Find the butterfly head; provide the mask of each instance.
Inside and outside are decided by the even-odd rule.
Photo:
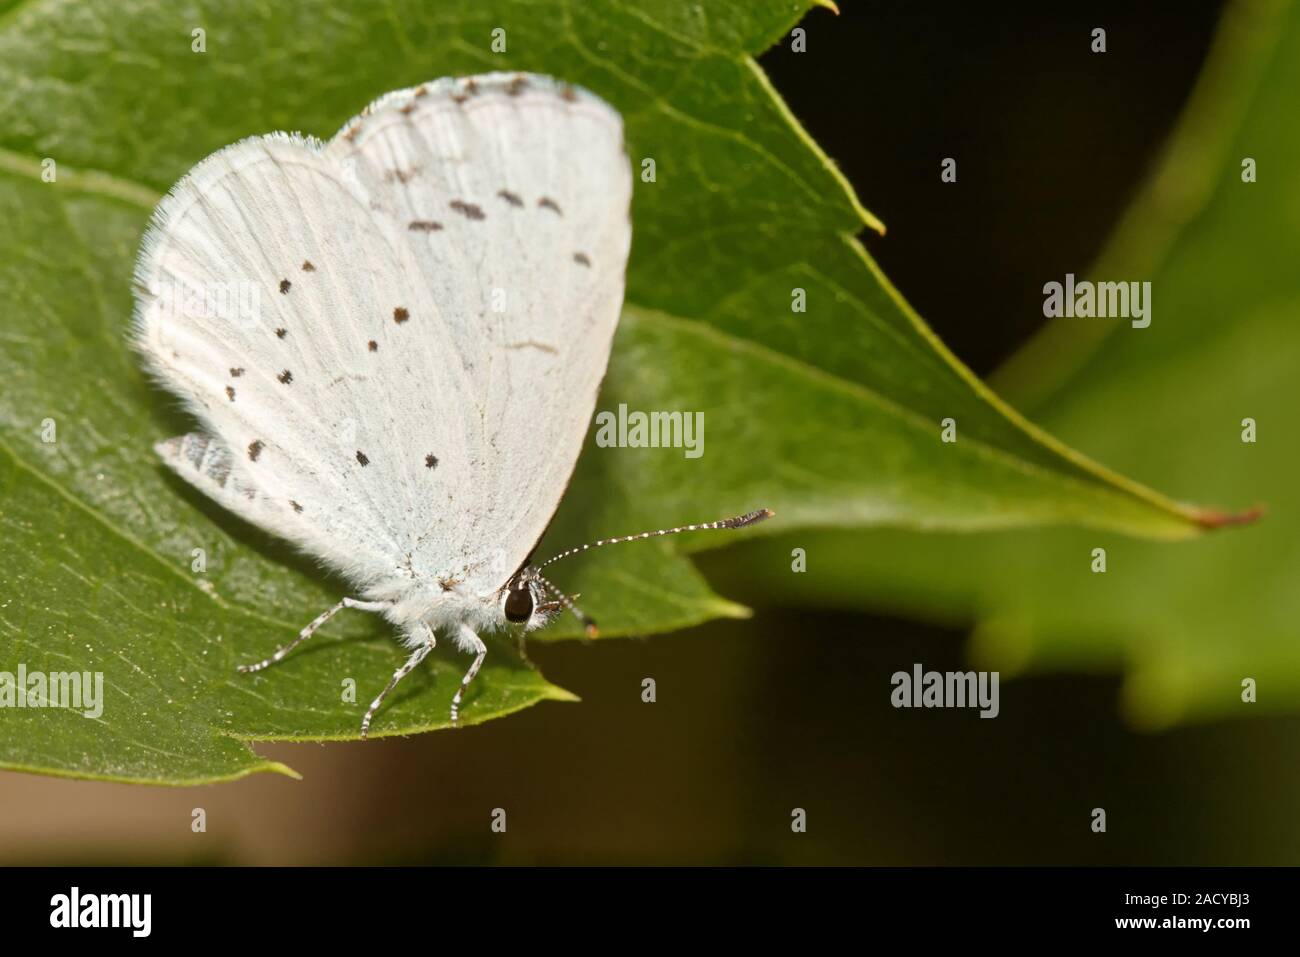
[[[544,626],[561,610],[569,610],[584,627],[587,636],[594,638],[598,633],[596,624],[574,604],[579,595],[567,596],[542,575],[542,569],[559,560],[602,546],[694,531],[744,528],[770,518],[774,513],[769,509],[763,508],[737,517],[716,521],[645,532],[634,535],[605,539],[565,551],[538,565],[527,562],[500,591],[501,611],[506,621],[529,630]]]
[[[572,612],[584,626],[588,637],[596,637],[596,625],[573,604],[578,596],[568,597],[541,575],[538,567],[528,563],[510,580],[500,593],[501,612],[507,622],[528,631],[545,626],[561,611],[566,609]]]
[[[558,603],[545,601],[546,590],[535,566],[528,564],[523,567],[501,591],[501,610],[507,622],[521,626],[526,630],[532,630],[546,624],[558,609]]]

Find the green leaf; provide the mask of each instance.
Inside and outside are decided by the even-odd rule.
[[[1094,532],[1013,532],[974,536],[920,535],[899,531],[783,540],[733,563],[736,576],[777,600],[884,608],[953,623],[977,620],[971,651],[983,665],[1004,670],[1126,670],[1122,707],[1135,725],[1155,729],[1186,721],[1294,710],[1300,707],[1300,548],[1300,446],[1294,436],[1300,351],[1300,201],[1300,127],[1293,121],[1300,82],[1300,11],[1294,4],[1240,5],[1232,9],[1164,163],[1092,272],[1097,278],[1150,278],[1157,310],[1147,330],[1120,328],[1100,337],[1086,320],[1046,330],[1000,377],[1006,387],[1037,401],[1045,423],[1080,446],[1162,487],[1267,508],[1262,520],[1249,527],[1177,547]],[[809,574],[789,575],[789,547],[807,548]],[[1258,183],[1242,182],[1242,161],[1249,156],[1257,162]],[[1092,548],[1107,551],[1106,574],[1092,573]],[[1258,422],[1258,442],[1242,442],[1242,419]],[[1242,702],[1244,678],[1257,681],[1258,702]]]
[[[977,528],[1069,521],[1159,538],[1195,535],[1207,516],[1108,472],[1027,425],[953,359],[880,274],[853,236],[877,224],[786,110],[751,57],[787,32],[807,6],[795,2],[618,4],[607,2],[335,2],[193,4],[91,0],[76,4],[14,4],[0,18],[0,300],[4,316],[0,426],[7,494],[0,517],[14,537],[0,560],[0,668],[103,670],[109,697],[98,720],[44,708],[4,712],[16,728],[0,747],[2,765],[60,773],[173,783],[225,778],[268,768],[241,741],[352,736],[366,702],[402,656],[379,624],[343,615],[290,660],[263,675],[235,677],[233,664],[262,657],[336,599],[344,587],[163,474],[149,446],[188,427],[170,398],[150,391],[125,346],[131,265],[148,213],[161,193],[205,155],[244,136],[282,128],[328,136],[378,94],[440,76],[514,68],[555,74],[595,90],[623,112],[634,168],[655,159],[655,181],[638,180],[627,307],[600,407],[703,411],[707,455],[688,460],[677,450],[588,448],[543,551],[610,534],[774,506],[785,528],[831,523]],[[713,594],[683,551],[724,540],[704,534],[693,541],[651,542],[555,569],[612,634],[666,630],[745,610]],[[441,650],[378,717],[375,733],[405,733],[444,725],[449,696],[466,662]],[[464,708],[466,721],[484,720],[564,693],[497,645]],[[962,442],[938,442],[941,418],[958,420]],[[489,52],[494,28],[507,30],[507,54]],[[793,289],[806,290],[808,311],[791,311]],[[355,678],[358,703],[341,699],[345,679]],[[191,52],[193,30],[205,30],[206,53]],[[41,181],[44,159],[57,162],[57,179]],[[192,572],[193,550],[203,549],[207,571]],[[42,440],[46,419],[57,427],[57,442]]]

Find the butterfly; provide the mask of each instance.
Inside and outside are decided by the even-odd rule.
[[[387,694],[446,637],[474,658],[450,704],[453,724],[488,651],[479,633],[540,627],[567,608],[594,634],[595,626],[530,560],[560,502],[589,426],[620,313],[630,244],[632,177],[619,114],[592,93],[541,75],[498,73],[432,82],[383,96],[327,142],[281,133],[245,139],[204,159],[164,197],[143,240],[136,268],[133,341],[152,377],[181,399],[202,427],[154,446],[165,465],[231,512],[313,556],[355,588],[269,657],[238,669],[251,674],[280,661],[343,608],[379,613],[393,625],[410,655],[361,718],[363,739]],[[552,561],[601,545],[687,531],[745,527],[771,515],[764,509],[731,519],[602,540],[559,554]]]

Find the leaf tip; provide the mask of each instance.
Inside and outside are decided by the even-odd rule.
[[[754,613],[752,609],[747,606],[724,599],[713,602],[716,613],[721,617],[742,620],[752,618]]]
[[[582,699],[576,694],[564,688],[552,684],[548,684],[546,696],[547,699],[561,702],[576,703],[580,703]]]
[[[1196,521],[1203,529],[1212,530],[1228,527],[1248,525],[1253,524],[1265,514],[1267,510],[1265,505],[1261,503],[1240,511],[1232,512],[1216,509],[1199,509],[1196,513]]]

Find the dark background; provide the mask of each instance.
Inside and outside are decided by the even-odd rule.
[[[889,704],[889,674],[915,660],[939,670],[964,668],[963,634],[890,619],[765,608],[762,594],[728,593],[755,608],[756,617],[643,640],[532,645],[532,656],[552,680],[584,697],[579,705],[546,704],[479,728],[368,744],[258,746],[304,773],[302,783],[267,775],[209,788],[167,790],[9,775],[0,800],[0,840],[10,861],[305,863],[849,863],[890,864],[1293,863],[1300,859],[1292,792],[1277,787],[1273,755],[1300,730],[1295,719],[1263,719],[1145,735],[1129,731],[1117,716],[1118,679],[1112,676],[1028,678],[1003,687],[1001,716],[992,722],[958,711],[895,711]],[[1012,352],[1041,322],[1040,277],[1085,271],[1152,164],[1195,80],[1220,12],[1216,3],[1066,3],[1009,5],[909,2],[850,3],[838,19],[819,9],[807,17],[808,53],[774,48],[761,61],[791,107],[890,231],[865,243],[898,288],[964,360],[983,375]],[[958,184],[940,184],[939,162],[958,158]],[[1090,54],[1090,30],[1107,28],[1108,53]],[[489,815],[499,806],[508,812],[508,833],[492,834]],[[208,810],[208,833],[189,833],[193,807]],[[1090,832],[1090,810],[1108,811],[1108,834]],[[808,834],[790,832],[794,807],[807,809]],[[658,703],[641,703],[640,681],[656,678]],[[725,551],[705,556],[706,573],[729,562]]]
[[[1213,2],[1072,2],[995,4],[874,0],[846,5],[838,19],[816,10],[803,23],[809,34],[807,54],[792,53],[788,44],[770,50],[760,61],[795,114],[852,182],[863,204],[888,226],[886,237],[866,236],[866,246],[894,284],[965,363],[983,376],[1009,355],[1043,321],[1041,284],[1024,278],[1085,272],[1154,163],[1207,55],[1223,3]],[[958,182],[942,185],[938,171],[944,156],[958,159]],[[1091,53],[1091,30],[1107,29],[1107,53]]]

